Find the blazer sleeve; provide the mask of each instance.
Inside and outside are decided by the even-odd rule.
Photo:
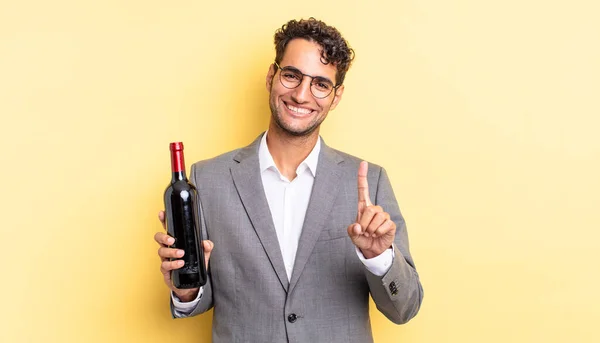
[[[394,242],[394,261],[387,273],[382,277],[373,274],[365,268],[366,275],[371,295],[379,311],[383,313],[388,319],[397,324],[406,323],[418,313],[423,299],[423,290],[412,258],[410,254],[408,238],[405,222],[402,216],[387,174],[384,169],[380,167],[374,202],[390,214],[390,219],[394,221],[397,227]]]
[[[189,315],[182,317],[176,317],[174,313],[174,305],[172,299],[170,299],[170,310],[173,318],[183,318],[195,316],[210,310],[213,306],[212,285],[210,269],[210,262],[207,272],[207,283],[203,287],[203,292],[196,306]],[[198,189],[198,200],[197,204],[199,213],[202,219],[200,224],[201,226],[202,235],[203,239],[208,239],[208,232],[206,227],[206,223],[204,219],[204,214],[202,211],[202,197]],[[191,166],[190,182],[195,186],[199,184],[197,178],[197,167],[200,163],[197,163]]]

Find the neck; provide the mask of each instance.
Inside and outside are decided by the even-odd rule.
[[[308,156],[315,146],[319,137],[319,127],[306,136],[294,136],[285,132],[274,123],[270,122],[267,138],[267,145],[270,153],[279,171],[291,181],[296,177],[296,171],[298,167]]]

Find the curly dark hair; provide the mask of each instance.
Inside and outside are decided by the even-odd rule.
[[[350,48],[348,43],[336,28],[328,25],[321,21],[312,17],[306,20],[302,19],[298,21],[292,19],[275,32],[274,40],[276,51],[276,62],[280,63],[288,43],[295,38],[302,38],[317,43],[322,47],[321,58],[324,64],[332,63],[337,68],[336,79],[336,84],[341,85],[350,66],[354,58],[354,50]]]

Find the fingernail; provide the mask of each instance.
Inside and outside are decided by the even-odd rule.
[[[370,236],[368,232],[366,232],[364,233],[365,237],[369,237]]]
[[[173,238],[169,238],[167,242],[168,242],[169,246],[170,245],[174,244],[174,239]]]
[[[181,257],[182,256],[184,255],[184,251],[182,250],[178,250],[177,252],[177,256]]]
[[[184,261],[180,260],[181,261],[177,261],[177,265],[179,266],[183,266],[184,265]]]

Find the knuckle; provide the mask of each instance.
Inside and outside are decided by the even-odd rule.
[[[393,221],[389,220],[388,219],[385,223],[385,231],[387,232],[396,230],[395,229],[395,223]]]
[[[383,212],[379,212],[376,214],[376,218],[382,222],[385,222],[383,221],[387,220],[386,214]]]
[[[366,232],[372,233],[377,229],[377,225],[375,223],[371,223],[367,228]]]
[[[380,233],[384,233],[388,231],[389,231],[390,225],[389,226],[389,221],[385,221],[384,220],[378,229],[378,232]]]
[[[370,220],[365,216],[364,215],[358,223],[361,227],[361,229],[365,230],[367,227],[370,221]]]

